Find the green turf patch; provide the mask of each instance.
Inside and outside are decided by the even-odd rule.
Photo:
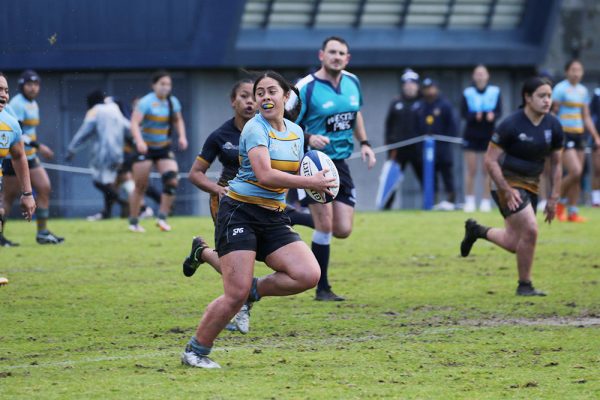
[[[179,355],[193,331],[206,305],[223,291],[220,277],[205,265],[191,278],[183,277],[180,264],[189,251],[192,235],[202,234],[212,244],[213,227],[210,218],[172,218],[173,232],[159,232],[150,221],[142,221],[148,232],[143,235],[130,233],[124,220],[89,222],[69,220],[51,221],[51,228],[67,238],[61,246],[42,246],[35,244],[34,225],[10,220],[6,235],[22,245],[17,248],[0,248],[0,275],[11,279],[8,285],[0,288],[0,390],[2,398],[85,399],[127,398],[290,399],[557,398],[600,398],[600,263],[598,246],[600,235],[600,210],[583,209],[583,214],[591,219],[587,224],[555,224],[541,227],[533,275],[535,286],[550,293],[546,298],[523,298],[514,296],[517,278],[514,256],[479,240],[468,258],[460,258],[458,246],[463,234],[464,213],[393,212],[356,214],[354,231],[350,239],[333,241],[330,275],[335,291],[349,299],[341,303],[315,303],[313,291],[286,298],[265,298],[254,307],[249,335],[224,332],[216,342],[213,357],[224,369],[209,371],[180,366]],[[495,214],[474,214],[482,223],[499,226],[502,218]],[[261,276],[271,270],[258,263],[254,272]],[[301,235],[310,242],[311,230],[299,227]]]

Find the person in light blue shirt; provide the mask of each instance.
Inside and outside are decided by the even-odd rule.
[[[40,92],[41,78],[35,71],[27,70],[19,76],[19,94],[12,99],[8,108],[23,127],[23,135],[21,139],[24,143],[30,174],[31,183],[36,193],[37,208],[36,213],[36,223],[37,227],[36,240],[38,244],[59,244],[63,242],[64,238],[54,234],[47,227],[47,222],[49,218],[50,196],[52,189],[50,179],[37,154],[38,150],[44,158],[51,159],[54,155],[53,151],[47,146],[38,141],[37,129],[40,120],[38,104],[36,100]],[[4,201],[7,215],[12,205],[20,195],[20,188],[13,165],[8,157],[3,162],[2,167],[5,180]],[[9,244],[17,245],[17,244],[7,240]]]
[[[554,87],[552,96],[553,104],[553,111],[559,119],[565,135],[565,144],[562,159],[562,163],[568,174],[562,179],[561,200],[557,206],[557,217],[558,221],[585,222],[585,218],[579,215],[577,207],[581,189],[581,176],[583,172],[585,149],[584,133],[586,129],[592,136],[596,144],[600,144],[600,139],[590,115],[589,106],[589,95],[586,87],[581,84],[584,73],[583,63],[577,60],[570,60],[565,67],[566,78]]]
[[[9,154],[11,157],[11,163],[16,175],[21,195],[20,202],[23,216],[29,221],[34,213],[36,206],[35,201],[33,197],[28,165],[22,140],[21,141],[22,131],[18,122],[6,109],[9,99],[9,89],[6,77],[0,71],[0,164]],[[3,202],[3,177],[2,170],[0,170],[0,246],[6,246],[6,240],[3,235],[3,230],[5,219],[5,210]]]
[[[177,130],[179,150],[183,151],[187,149],[188,144],[186,134],[185,125],[181,111],[181,105],[178,99],[171,94],[172,82],[170,74],[166,71],[158,71],[152,78],[152,92],[140,99],[131,117],[131,132],[136,146],[137,154],[133,162],[132,171],[135,188],[130,197],[130,207],[129,230],[133,232],[144,233],[144,228],[139,223],[140,208],[147,188],[150,171],[154,164],[162,177],[163,189],[161,197],[157,222],[157,227],[162,231],[170,231],[171,227],[166,220],[173,206],[178,185],[178,167],[174,154],[171,150],[171,138],[173,130]]]
[[[489,83],[490,75],[486,66],[480,64],[475,67],[472,74],[472,85],[464,89],[462,99],[461,114],[465,121],[463,137],[464,142],[463,149],[465,172],[465,197],[464,212],[474,212],[477,208],[475,192],[475,182],[479,169],[484,179],[481,187],[482,197],[479,206],[481,212],[491,212],[490,185],[490,179],[483,165],[483,158],[495,129],[496,122],[502,117],[502,102],[500,88]]]
[[[290,219],[284,212],[285,190],[291,188],[307,188],[331,194],[330,189],[336,185],[334,178],[325,178],[325,170],[309,177],[299,176],[298,171],[303,152],[303,132],[300,127],[284,117],[285,105],[294,87],[275,71],[266,71],[254,81],[253,93],[261,113],[250,120],[243,128],[240,140],[240,168],[235,178],[229,182],[229,191],[221,200],[218,212],[215,238],[222,274],[224,294],[216,299],[207,307],[194,336],[190,340],[181,356],[182,364],[200,368],[220,368],[218,364],[208,357],[215,339],[246,301],[256,301],[265,296],[286,296],[302,292],[317,285],[320,275],[318,262],[308,247],[290,225]],[[255,260],[263,261],[276,272],[261,278],[253,278]]]
[[[346,71],[350,56],[348,43],[341,37],[329,37],[324,40],[319,55],[321,69],[300,80],[296,85],[299,90],[299,96],[303,106],[295,122],[304,128],[307,142],[310,147],[324,152],[335,162],[340,178],[340,191],[332,203],[320,204],[307,197],[300,190],[299,197],[309,206],[315,225],[312,243],[312,248],[321,268],[321,279],[318,285],[315,300],[324,301],[340,301],[345,299],[333,292],[328,280],[328,272],[331,237],[344,238],[349,236],[352,230],[354,209],[356,202],[356,192],[349,168],[345,160],[353,153],[355,139],[359,142],[362,158],[367,164],[369,169],[375,165],[376,159],[368,140],[362,114],[360,108],[363,102],[360,82],[357,76]],[[289,102],[288,109],[293,103],[293,99]]]

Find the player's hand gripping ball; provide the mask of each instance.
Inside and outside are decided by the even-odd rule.
[[[323,204],[331,202],[338,195],[340,181],[338,171],[335,165],[329,156],[322,152],[317,150],[309,150],[304,156],[301,162],[300,169],[300,176],[312,176],[325,169],[329,169],[324,176],[335,178],[336,187],[332,187],[329,189],[333,194],[333,196],[326,193],[310,189],[305,189],[305,192],[314,200]]]

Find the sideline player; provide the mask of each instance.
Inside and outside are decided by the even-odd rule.
[[[141,233],[146,231],[139,223],[140,208],[148,185],[149,175],[154,164],[161,175],[163,187],[157,221],[158,228],[162,231],[170,231],[171,227],[166,221],[173,205],[178,184],[178,167],[174,154],[171,150],[171,136],[173,129],[177,129],[179,150],[186,150],[188,145],[183,117],[179,100],[171,94],[172,82],[170,74],[166,71],[159,71],[152,76],[152,91],[139,101],[131,117],[131,132],[136,146],[137,154],[132,169],[135,186],[134,190],[130,197],[130,208],[129,231]]]
[[[356,75],[349,73],[345,69],[350,59],[349,46],[343,38],[331,36],[325,39],[319,52],[320,69],[300,80],[296,85],[299,90],[302,108],[295,122],[304,127],[306,140],[310,147],[325,152],[334,162],[340,175],[340,190],[334,202],[326,204],[319,204],[306,197],[315,225],[312,242],[312,249],[321,269],[321,277],[317,287],[315,300],[324,301],[344,301],[343,297],[337,295],[332,291],[328,279],[328,272],[331,237],[347,238],[352,231],[354,209],[356,202],[356,191],[346,159],[351,155],[354,147],[354,136],[360,144],[362,158],[370,169],[376,164],[376,158],[367,137],[363,117],[360,110],[363,102],[359,79]],[[292,108],[293,99],[288,102],[288,108]]]
[[[20,202],[22,214],[26,220],[30,221],[34,213],[36,206],[35,201],[33,197],[28,165],[23,143],[21,139],[22,131],[18,122],[6,109],[9,99],[9,89],[6,77],[0,71],[0,162],[3,162],[6,156],[10,154],[12,166],[17,180],[20,191]],[[2,232],[5,219],[2,196],[3,192],[3,177],[1,169],[0,171],[0,235]],[[0,284],[4,285],[9,282],[6,278],[0,276]]]
[[[588,93],[587,88],[580,83],[583,77],[584,71],[582,63],[578,60],[570,60],[565,67],[566,79],[558,83],[553,89],[553,111],[557,115],[565,133],[565,147],[562,162],[567,172],[562,182],[561,199],[557,207],[557,217],[558,221],[585,222],[587,220],[579,215],[577,207],[581,190],[581,180],[584,164],[585,137],[584,133],[586,129],[591,134],[596,145],[600,145],[600,138],[591,118],[588,104],[590,99]]]
[[[218,364],[208,357],[215,339],[248,299],[255,301],[267,296],[285,296],[300,293],[315,286],[319,278],[319,265],[313,254],[300,237],[290,226],[289,217],[283,214],[286,188],[307,188],[330,193],[329,188],[335,187],[334,178],[327,178],[324,171],[310,177],[297,176],[303,152],[303,131],[299,126],[284,118],[285,104],[294,88],[280,74],[268,70],[255,80],[253,93],[261,111],[244,126],[240,140],[240,168],[235,178],[229,182],[229,189],[221,201],[217,217],[217,229],[215,235],[222,273],[224,294],[209,304],[194,335],[188,343],[181,357],[182,364],[202,368],[219,368]],[[255,260],[263,261],[275,272],[262,278],[253,278]]]
[[[485,65],[477,65],[472,72],[473,84],[463,91],[462,110],[462,116],[466,121],[464,133],[464,144],[465,182],[465,199],[464,212],[474,212],[476,208],[475,193],[474,185],[479,162],[483,160],[483,154],[485,153],[494,130],[496,121],[501,117],[502,107],[501,95],[499,87],[489,84],[490,75]],[[491,212],[491,205],[489,187],[490,182],[486,170],[482,167],[483,181],[483,193],[479,209],[483,212]]]
[[[545,78],[534,77],[527,80],[523,85],[522,92],[523,109],[512,114],[501,123],[493,136],[485,157],[485,164],[495,186],[492,195],[504,218],[504,228],[491,228],[478,224],[474,219],[468,219],[465,224],[465,235],[461,245],[461,256],[467,257],[475,241],[479,238],[485,239],[516,255],[519,280],[516,294],[523,296],[545,296],[544,292],[535,289],[532,284],[531,273],[538,232],[538,227],[535,215],[540,176],[543,172],[546,157],[550,156],[551,190],[544,212],[546,216],[545,221],[549,223],[554,219],[560,188],[562,172],[561,165],[561,153],[564,139],[560,122],[550,113],[552,90],[551,82]]]
[[[18,81],[19,93],[11,101],[6,111],[10,112],[22,125],[23,133],[22,138],[28,162],[31,183],[36,193],[36,199],[38,206],[35,213],[37,229],[36,240],[40,244],[61,244],[65,239],[56,235],[47,229],[47,223],[49,216],[49,208],[51,188],[51,183],[45,168],[41,165],[38,152],[45,158],[52,159],[54,155],[53,151],[47,146],[39,142],[37,136],[37,128],[39,124],[39,107],[36,99],[40,92],[41,77],[34,71],[26,70],[20,76]],[[2,166],[4,177],[4,199],[5,211],[8,215],[13,202],[19,197],[21,192],[19,183],[9,156],[3,162]],[[4,238],[4,245],[18,245]]]

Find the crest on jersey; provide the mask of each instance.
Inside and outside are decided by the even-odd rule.
[[[544,131],[544,135],[546,143],[549,144],[551,143],[552,135],[552,131],[549,129],[545,130]]]
[[[4,133],[3,132],[0,136],[0,145],[4,147],[6,147],[8,144],[8,136]]]

